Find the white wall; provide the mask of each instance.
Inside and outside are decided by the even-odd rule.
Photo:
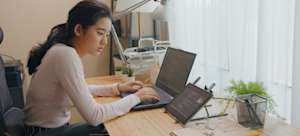
[[[22,60],[23,64],[26,65],[27,58],[30,50],[33,46],[44,41],[46,38],[51,28],[55,25],[61,23],[66,22],[68,10],[72,8],[79,0],[0,0],[0,25],[5,33],[3,42],[0,48],[0,53],[10,55]],[[83,63],[85,66],[86,74],[88,77],[92,76],[107,75],[109,71],[108,66],[109,62],[108,48],[106,48],[106,52],[101,56],[90,56],[83,59]],[[28,83],[28,75],[25,84],[26,86]],[[110,4],[110,0],[103,0]],[[27,68],[26,71],[27,74]]]
[[[300,128],[300,106],[299,108],[300,100],[300,53],[299,55],[300,49],[300,1],[294,1],[296,2],[295,19],[295,30],[294,45],[293,70],[293,80],[292,99],[292,125],[296,127]]]

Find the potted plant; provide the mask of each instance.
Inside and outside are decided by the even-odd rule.
[[[267,93],[262,82],[245,82],[240,80],[240,81],[231,80],[230,83],[232,84],[226,89],[225,90],[234,96],[231,97],[233,98],[240,95],[249,94],[255,94],[264,97],[268,99],[268,107],[267,109],[269,113],[276,114],[277,116],[276,110],[275,112],[275,107],[277,106],[275,102],[271,96]]]
[[[115,69],[115,75],[121,75],[122,73],[122,67],[120,66],[116,66]]]
[[[277,115],[277,114],[275,111],[275,107],[276,105],[274,101],[271,96],[267,93],[265,88],[264,87],[262,82],[250,82],[238,81],[232,80],[230,83],[232,84],[225,90],[231,94],[230,99],[232,100],[236,100],[236,102],[238,113],[238,118],[240,123],[241,114],[245,115],[246,113],[242,113],[247,111],[247,115],[250,116],[251,114],[252,113],[248,113],[249,112],[249,108],[255,111],[257,110],[256,108],[260,106],[257,106],[258,103],[253,102],[259,99],[266,100],[265,109],[266,107],[265,111]],[[253,96],[257,97],[253,100],[251,100],[254,104],[250,103],[252,104],[250,105],[247,99],[251,99],[249,98]],[[245,100],[246,104],[242,105],[238,103],[240,102],[245,102],[242,100]],[[264,116],[263,114],[263,120],[261,121],[264,121]],[[227,104],[226,108],[227,108],[229,104]],[[256,113],[255,116],[257,116]],[[264,123],[260,124],[263,125],[263,124]],[[238,101],[241,100],[243,101]]]
[[[122,69],[122,74],[125,74],[129,76],[127,77],[132,77],[133,75],[133,69],[125,67]]]

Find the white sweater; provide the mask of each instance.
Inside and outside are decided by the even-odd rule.
[[[97,96],[112,96],[120,94],[115,84],[111,85],[87,85],[85,79],[81,60],[75,49],[62,44],[56,44],[47,52],[38,68],[37,72],[32,77],[27,96],[25,108],[25,124],[29,125],[49,128],[53,128],[61,126],[68,122],[70,118],[70,110],[72,106],[75,106],[84,119],[86,120],[88,124],[95,126],[106,121],[125,114],[134,106],[140,102],[140,100],[137,96],[133,94],[113,103],[105,104],[98,104],[94,99],[92,95]]]

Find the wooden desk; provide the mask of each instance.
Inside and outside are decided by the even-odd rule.
[[[163,114],[164,110],[164,108],[157,109],[142,111],[130,112],[130,113],[124,116],[115,119],[105,123],[104,124],[108,131],[111,136],[168,136],[170,132],[180,128],[182,128],[182,126],[178,124],[175,124],[175,122],[171,117],[164,113]],[[117,82],[124,80],[124,77],[116,76],[110,76],[106,77],[102,77],[90,78],[86,80],[90,84],[109,84]],[[100,103],[106,103],[114,101],[119,99],[121,98],[115,97],[98,97],[100,98],[96,98],[96,101]]]
[[[104,124],[108,131],[111,136],[169,136],[169,133],[173,131],[184,127],[179,124],[175,124],[175,122],[169,115],[165,114],[163,108],[158,108],[160,109],[156,109],[141,111],[131,112],[126,115],[112,120],[105,123]],[[267,120],[265,127],[262,131],[265,136],[300,136],[300,130],[292,127],[281,121],[273,120]],[[126,80],[124,77],[118,76],[109,76],[105,77],[98,77],[86,79],[89,84],[110,84]],[[95,98],[97,102],[102,103],[107,103],[121,99],[117,97],[99,97]],[[238,136],[242,136],[246,133],[239,133],[238,131],[234,135]],[[221,135],[224,136],[224,134]]]

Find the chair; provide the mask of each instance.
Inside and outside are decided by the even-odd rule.
[[[0,115],[0,135],[23,136],[24,134],[24,122],[23,124],[24,113],[21,108],[13,107],[13,101],[10,94],[7,84],[5,73],[4,63],[2,58],[0,55]],[[3,32],[1,28],[0,29],[0,45],[3,39]]]
[[[2,42],[4,37],[3,36],[3,31],[0,26],[0,45]]]

